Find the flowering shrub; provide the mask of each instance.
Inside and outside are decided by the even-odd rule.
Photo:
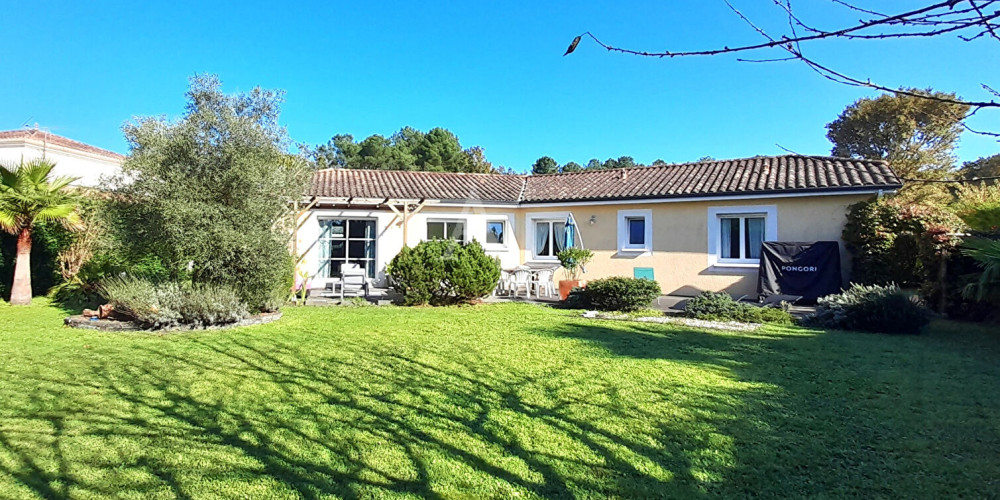
[[[922,298],[940,312],[968,319],[979,319],[982,315],[961,295],[967,279],[965,270],[970,268],[969,259],[960,254],[961,235],[968,230],[966,224],[946,207],[899,202],[893,199],[884,198],[852,205],[842,236],[853,259],[852,282],[883,285],[896,284],[902,287],[919,289]]]
[[[955,235],[964,229],[963,222],[945,208],[927,205],[909,204],[884,198],[851,205],[843,235],[844,241],[853,258],[853,281],[868,284],[881,284],[896,283],[902,286],[919,287],[936,274],[938,261],[954,253],[959,241]]]

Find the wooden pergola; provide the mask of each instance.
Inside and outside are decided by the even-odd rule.
[[[292,211],[295,215],[295,225],[290,237],[292,245],[292,253],[295,258],[295,266],[297,267],[304,257],[306,252],[299,254],[298,243],[298,233],[308,220],[307,213],[318,205],[338,206],[347,208],[358,207],[389,208],[395,215],[390,224],[402,226],[404,243],[408,241],[408,224],[412,217],[434,201],[428,199],[364,198],[351,197],[339,198],[328,198],[312,197],[307,199],[293,201]]]

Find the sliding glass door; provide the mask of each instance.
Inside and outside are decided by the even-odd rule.
[[[374,279],[376,268],[375,260],[376,250],[376,227],[375,220],[363,219],[336,218],[320,220],[320,267],[318,277],[340,277],[342,268],[346,263],[356,264],[367,271],[369,277]]]

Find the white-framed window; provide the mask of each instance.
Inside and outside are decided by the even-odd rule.
[[[427,240],[438,239],[450,239],[464,243],[466,234],[466,223],[462,220],[428,220],[427,225]]]
[[[486,223],[486,236],[485,241],[487,245],[499,247],[503,247],[507,245],[507,225],[505,219],[489,219]]]
[[[720,217],[720,235],[719,256],[720,260],[730,260],[743,261],[759,259],[760,248],[765,236],[765,223],[766,217],[762,215],[734,215]]]
[[[774,205],[759,206],[710,207],[708,224],[709,238],[709,264],[717,266],[744,267],[756,267],[759,263],[761,244],[765,241],[777,241],[777,209]]]
[[[652,253],[652,209],[642,210],[618,210],[618,251],[624,253]]]
[[[564,249],[566,236],[565,223],[565,219],[553,220],[542,220],[536,219],[532,221],[532,229],[534,236],[533,248],[532,249],[533,255],[536,259],[547,260],[557,259],[557,254]]]

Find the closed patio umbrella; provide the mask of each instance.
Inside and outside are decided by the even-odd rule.
[[[569,213],[565,222],[564,240],[564,244],[563,248],[568,249],[573,248],[576,244],[579,238],[579,243],[578,247],[582,249],[584,248],[582,235],[578,235],[578,229],[576,221],[572,213]],[[586,273],[586,269],[582,266],[580,268],[582,272]]]
[[[571,212],[567,217],[565,222],[564,243],[563,248],[568,249],[574,247],[575,243],[576,223]]]

